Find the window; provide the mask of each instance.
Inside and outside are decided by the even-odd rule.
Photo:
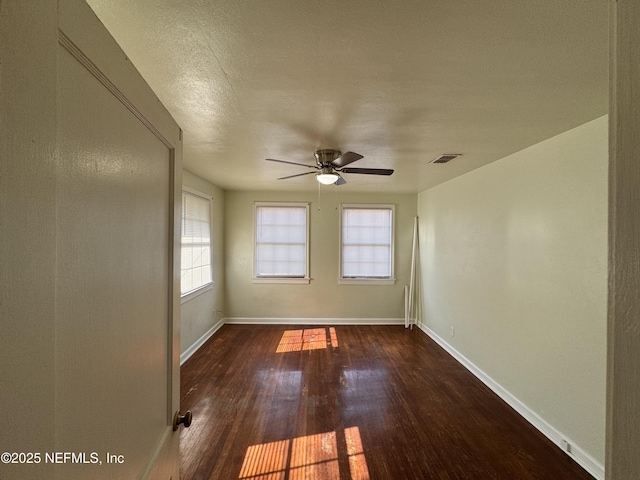
[[[340,218],[341,226],[340,273],[340,283],[368,283],[391,284],[395,283],[394,274],[394,213],[395,209],[393,205],[342,205]]]
[[[274,203],[256,202],[255,207],[254,279],[254,283],[309,283],[308,238],[308,226],[309,208],[308,204],[280,203]]]
[[[211,198],[198,191],[185,187],[182,193],[181,249],[181,294],[184,300],[189,294],[197,292],[212,284],[211,245]]]

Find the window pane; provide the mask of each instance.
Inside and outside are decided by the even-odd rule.
[[[256,243],[255,247],[256,259],[255,271],[257,277],[306,277],[307,259],[307,206],[256,206]]]
[[[342,278],[392,278],[392,241],[393,229],[392,208],[361,208],[343,207],[342,212]]]
[[[182,207],[181,242],[181,294],[184,295],[212,282],[211,259],[211,203],[209,199],[200,196],[183,190],[182,198],[183,202]]]

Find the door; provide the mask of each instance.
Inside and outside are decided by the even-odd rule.
[[[57,136],[58,154],[56,196],[56,354],[55,451],[76,454],[56,464],[56,479],[178,479],[178,434],[171,429],[174,412],[178,409],[179,389],[179,265],[178,246],[180,173],[180,130],[85,3],[75,0],[59,1],[59,32],[57,85],[58,121]]]

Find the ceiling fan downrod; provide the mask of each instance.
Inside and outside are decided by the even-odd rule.
[[[321,166],[325,166],[331,163],[337,158],[341,156],[341,152],[339,150],[329,149],[319,149],[314,152],[314,156],[318,165]]]

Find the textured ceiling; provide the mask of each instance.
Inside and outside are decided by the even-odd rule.
[[[88,0],[92,7],[184,131],[184,168],[225,189],[262,190],[305,190],[318,188],[312,175],[276,182],[277,177],[306,172],[306,168],[263,161],[266,157],[311,164],[316,147],[355,151],[366,156],[351,167],[395,168],[393,176],[344,175],[348,183],[338,188],[350,191],[418,192],[608,113],[608,0],[464,0],[378,1],[366,0],[314,1],[180,0]],[[427,162],[444,153],[463,153],[462,157],[443,165],[432,165]]]

